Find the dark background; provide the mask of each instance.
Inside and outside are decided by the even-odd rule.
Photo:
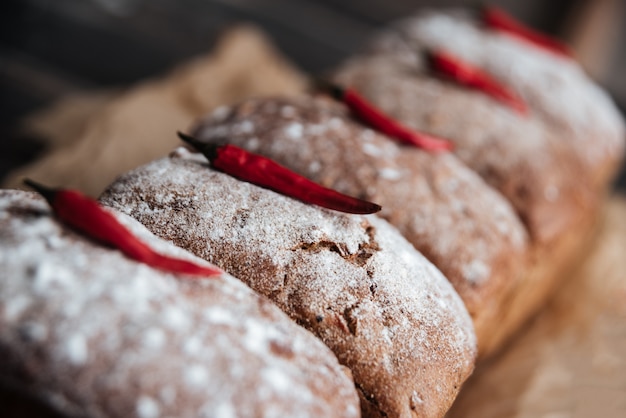
[[[0,179],[10,170],[36,157],[43,149],[39,138],[28,137],[17,129],[17,122],[25,115],[69,93],[88,89],[126,86],[144,78],[161,74],[190,57],[207,52],[223,30],[236,23],[251,22],[261,27],[288,58],[305,72],[316,73],[332,67],[357,49],[373,31],[391,20],[405,16],[420,7],[442,7],[475,5],[477,1],[449,0],[442,1],[414,0],[167,0],[1,0],[0,8]],[[572,40],[587,16],[590,4],[619,3],[623,0],[502,0],[491,2],[502,7],[522,21],[545,32]],[[591,72],[595,79],[609,91],[623,112],[626,104],[626,53],[620,48],[613,48],[601,56],[603,65]],[[613,19],[615,44],[623,46],[626,35],[621,23],[626,21],[626,7],[621,7],[619,19]],[[626,183],[623,172],[618,186],[626,190]],[[588,61],[592,67],[600,61],[592,56]]]

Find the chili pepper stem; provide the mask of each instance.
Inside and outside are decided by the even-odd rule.
[[[314,81],[314,85],[317,90],[325,92],[335,99],[340,101],[344,98],[346,90],[340,86],[329,81],[324,79],[317,79]]]
[[[50,205],[52,205],[56,194],[58,190],[53,188],[47,187],[30,179],[26,178],[22,182],[36,191],[46,199]]]
[[[219,147],[219,145],[204,143],[191,136],[186,134],[179,131],[177,133],[178,137],[186,143],[192,146],[193,148],[202,153],[212,162],[217,156],[217,150]]]

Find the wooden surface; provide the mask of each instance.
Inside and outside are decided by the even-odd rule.
[[[588,255],[575,272],[561,287],[545,309],[521,332],[513,339],[499,356],[480,366],[464,387],[447,418],[493,418],[500,417],[523,418],[545,417],[556,418],[626,418],[626,196],[615,195],[609,200],[602,224]]]

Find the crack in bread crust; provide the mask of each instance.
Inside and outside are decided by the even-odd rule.
[[[365,231],[369,239],[367,243],[360,243],[357,252],[351,254],[346,244],[323,239],[319,241],[311,243],[303,243],[291,249],[294,251],[301,250],[315,252],[326,250],[339,254],[342,258],[359,267],[363,267],[367,262],[376,252],[380,250],[378,243],[375,239],[375,229],[372,225],[365,226]]]

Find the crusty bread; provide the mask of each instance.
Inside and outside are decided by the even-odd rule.
[[[207,278],[175,276],[132,261],[119,252],[102,246],[58,223],[43,200],[33,193],[0,190],[0,356],[0,387],[28,394],[64,416],[96,417],[219,416],[272,417],[359,417],[358,398],[351,379],[330,350],[311,334],[295,324],[275,306],[229,275]],[[120,214],[118,218],[152,247],[163,253],[204,263],[186,252],[156,238],[134,220]],[[6,414],[21,416],[15,404]]]
[[[193,132],[205,141],[233,143],[268,156],[325,185],[384,205],[381,214],[448,276],[472,316],[481,356],[495,352],[568,276],[568,267],[585,249],[609,182],[623,153],[624,123],[607,97],[587,79],[576,64],[483,28],[465,14],[427,13],[394,26],[336,72],[333,79],[357,89],[385,111],[412,127],[454,140],[456,153],[435,155],[399,145],[351,120],[345,108],[318,98],[250,100],[232,109],[219,109]],[[199,410],[232,411],[247,416],[266,412],[278,416],[357,416],[355,391],[329,351],[228,275],[209,281],[191,281],[155,271],[93,244],[50,220],[44,205],[29,197],[16,206],[13,197],[3,218],[3,245],[18,237],[37,244],[19,247],[0,259],[16,272],[0,294],[3,311],[0,347],[8,360],[1,384],[13,384],[44,396],[65,414],[150,416],[159,413],[196,416]],[[383,221],[374,216],[345,215],[303,204],[211,170],[204,158],[180,148],[170,157],[129,172],[107,189],[101,201],[134,217],[156,234],[235,274],[324,341],[353,375],[364,416],[443,416],[472,369],[476,354],[476,341],[467,311],[443,275]],[[488,71],[520,94],[531,107],[526,119],[486,95],[435,76],[426,68],[423,51],[440,47]],[[220,385],[202,388],[213,397],[201,399],[188,384],[203,381],[210,366],[215,368]],[[160,331],[135,332],[144,322],[159,321]],[[4,237],[7,218],[20,227]],[[23,261],[42,253],[46,257],[32,265]],[[161,377],[172,375],[168,387],[158,387]],[[156,306],[143,303],[149,295],[158,295]],[[172,396],[172,385],[186,390]],[[32,299],[15,297],[15,288]],[[236,321],[239,311],[251,320]],[[48,265],[61,266],[52,276]],[[194,333],[182,335],[191,322]],[[67,317],[72,308],[83,315]],[[73,256],[66,262],[67,248],[72,248]],[[252,364],[241,374],[240,363]],[[102,285],[112,286],[103,298]]]
[[[351,369],[360,396],[362,411],[367,417],[442,416],[449,407],[463,382],[472,371],[476,352],[472,323],[461,300],[443,275],[386,222],[374,216],[348,215],[312,206],[241,181],[212,170],[203,156],[179,149],[169,158],[156,161],[124,175],[106,190],[100,201],[135,218],[156,234],[225,269],[276,303],[296,321],[316,334],[335,352],[340,362]]]
[[[625,128],[624,119],[608,95],[588,77],[575,59],[559,56],[527,43],[481,26],[474,15],[461,11],[424,11],[394,24],[372,40],[362,55],[356,56],[340,67],[336,74],[338,79],[353,85],[386,110],[418,128],[443,134],[450,132],[453,140],[458,141],[460,154],[486,140],[491,146],[503,141],[514,150],[522,143],[533,141],[532,125],[535,121],[541,125],[541,130],[551,132],[537,146],[547,146],[543,142],[560,141],[576,156],[582,168],[576,176],[597,188],[604,188],[612,178],[623,156]],[[482,69],[521,96],[529,106],[530,114],[525,125],[523,117],[507,118],[501,115],[507,108],[479,92],[464,88],[435,76],[426,69],[424,54],[425,50],[444,50]],[[372,61],[359,61],[365,57],[376,58]],[[458,126],[470,131],[460,134]],[[388,69],[381,71],[385,61]],[[480,150],[471,149],[475,154]]]
[[[271,98],[248,100],[232,108],[221,108],[196,125],[193,135],[201,141],[214,144],[229,143],[266,156],[317,182],[347,194],[361,197],[382,204],[380,215],[393,225],[423,254],[438,267],[451,282],[463,300],[473,320],[481,352],[481,341],[488,339],[501,316],[500,307],[502,296],[511,293],[521,278],[528,274],[528,237],[525,229],[507,200],[450,153],[432,154],[419,149],[401,144],[364,126],[348,117],[343,106],[337,106],[326,100],[304,97],[299,99]]]
[[[456,155],[511,201],[527,228],[534,242],[548,242],[556,238],[571,225],[576,223],[580,214],[589,208],[597,198],[581,164],[570,146],[539,120],[531,117],[525,118],[485,95],[424,74],[413,74],[384,56],[368,56],[351,61],[338,77],[344,83],[353,85],[373,102],[398,119],[420,130],[449,138],[456,144]]]
[[[546,52],[536,47],[484,28],[468,13],[425,12],[391,26],[372,41],[363,53],[348,60],[332,75],[336,81],[354,88],[393,117],[418,130],[448,138],[456,144],[455,154],[509,200],[526,227],[530,237],[530,269],[508,294],[499,295],[499,318],[488,338],[478,341],[483,354],[495,350],[534,312],[543,304],[561,278],[567,277],[567,266],[584,252],[587,237],[591,234],[610,181],[622,159],[624,147],[624,121],[608,96],[588,79],[575,61]],[[523,116],[477,90],[467,88],[432,73],[427,65],[426,53],[429,49],[446,51],[482,69],[519,94],[529,105],[529,115]]]

